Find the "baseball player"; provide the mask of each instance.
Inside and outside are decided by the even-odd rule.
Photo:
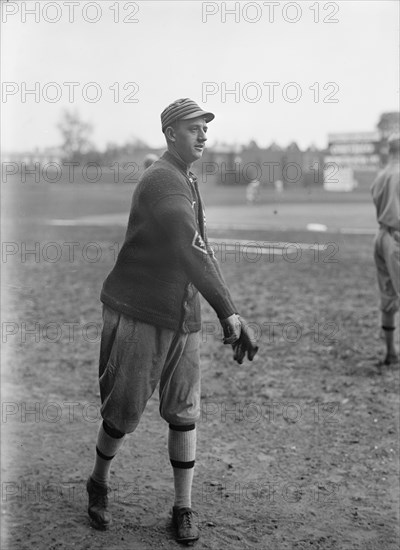
[[[376,265],[381,304],[381,315],[382,327],[385,336],[386,352],[383,364],[388,365],[398,362],[398,357],[395,346],[394,334],[395,330],[395,316],[399,309],[400,289],[400,173],[399,169],[400,145],[400,133],[392,136],[388,139],[389,151],[389,157],[387,165],[378,175],[371,188],[372,197],[375,204],[379,229],[374,242],[374,257]]]
[[[134,432],[149,399],[159,382],[159,413],[168,424],[168,450],[174,478],[175,498],[172,517],[178,541],[187,543],[197,540],[199,535],[191,507],[191,492],[196,450],[196,423],[200,416],[200,371],[199,348],[201,322],[199,291],[213,308],[223,328],[224,343],[233,345],[235,360],[241,364],[246,354],[250,361],[258,350],[251,332],[239,315],[207,240],[203,205],[195,176],[190,170],[192,162],[201,159],[207,138],[207,124],[215,118],[213,113],[204,111],[192,100],[185,98],[173,102],[161,113],[161,126],[167,142],[167,151],[144,172],[134,192],[125,240],[113,269],[104,282],[101,294],[103,305],[103,323],[99,367],[102,423],[99,427],[93,471],[86,482],[89,499],[88,512],[96,527],[106,529],[112,521],[108,508],[107,489],[111,462],[128,433]]]

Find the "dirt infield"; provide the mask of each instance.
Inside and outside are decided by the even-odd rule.
[[[221,344],[218,323],[210,307],[204,303],[202,335],[202,418],[198,425],[198,449],[193,494],[201,535],[196,549],[273,550],[393,550],[398,548],[398,421],[399,367],[377,367],[384,348],[379,330],[378,305],[370,236],[318,235],[318,242],[333,242],[330,250],[302,250],[300,255],[254,257],[219,251],[219,259],[241,313],[255,324],[261,350],[255,361],[239,366],[231,360],[231,350]],[[138,430],[127,440],[113,464],[111,506],[115,523],[109,532],[98,532],[91,527],[86,513],[85,481],[92,465],[98,418],[97,364],[101,310],[98,298],[102,281],[113,263],[124,230],[120,227],[65,227],[45,225],[39,205],[36,212],[20,217],[12,232],[6,257],[5,306],[2,319],[3,339],[2,412],[2,549],[138,549],[178,548],[169,525],[173,495],[172,474],[167,455],[166,425],[158,416],[158,397],[153,395]],[[235,238],[265,241],[313,242],[314,234],[294,232],[241,232]],[[214,232],[216,238],[232,237],[232,233]]]

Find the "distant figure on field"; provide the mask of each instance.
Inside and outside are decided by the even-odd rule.
[[[248,204],[252,204],[257,203],[260,195],[260,181],[257,179],[253,179],[255,180],[251,180],[247,186],[246,191],[246,200]]]
[[[276,180],[274,183],[275,192],[279,194],[283,192],[283,182],[280,180]]]
[[[395,316],[399,309],[400,299],[400,169],[400,134],[391,135],[388,141],[389,147],[389,156],[387,165],[378,175],[371,188],[372,197],[376,208],[379,229],[374,242],[374,258],[376,264],[381,303],[381,310],[382,328],[385,334],[386,352],[383,364],[388,365],[398,362],[398,356],[396,351],[394,335],[395,331]]]
[[[253,204],[258,202],[260,194],[260,190],[261,185],[259,179],[259,174],[258,165],[255,161],[247,164],[246,167],[246,175],[249,180],[249,182],[246,188],[246,200],[247,204]]]

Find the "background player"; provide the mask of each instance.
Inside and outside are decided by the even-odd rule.
[[[381,304],[381,314],[382,328],[385,334],[386,352],[383,364],[387,365],[398,362],[398,356],[396,351],[394,334],[395,330],[395,316],[399,309],[400,287],[400,174],[399,170],[400,144],[400,134],[395,134],[388,139],[389,151],[389,157],[387,165],[378,175],[371,188],[372,197],[376,208],[377,218],[379,225],[379,230],[374,243],[374,257],[376,265]]]

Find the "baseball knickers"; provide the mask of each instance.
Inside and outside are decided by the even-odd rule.
[[[374,257],[377,269],[378,282],[381,301],[381,310],[387,313],[393,313],[399,310],[400,290],[400,232],[395,230],[391,231],[381,228],[376,236],[374,244]]]
[[[129,433],[135,430],[148,401],[159,382],[160,414],[168,423],[176,425],[190,425],[196,422],[200,416],[200,332],[188,333],[180,333],[169,329],[151,325],[126,316],[104,305],[103,310],[103,327],[100,352],[99,375],[101,402],[101,415],[108,425],[123,433]]]

